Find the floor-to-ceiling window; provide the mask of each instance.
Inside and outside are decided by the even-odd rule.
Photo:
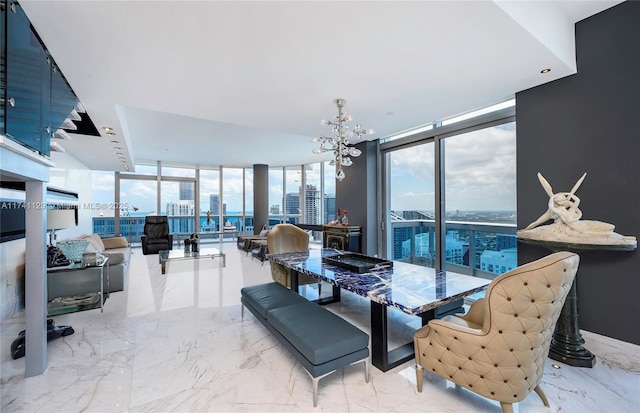
[[[254,200],[253,189],[253,168],[244,168],[244,234],[253,234],[254,232],[253,204]]]
[[[460,272],[472,273],[490,278],[497,274],[501,274],[517,266],[517,255],[515,230],[516,188],[516,155],[515,122],[507,122],[473,129],[444,139],[444,186],[446,213],[444,229],[445,233],[446,259],[448,267]]]
[[[284,168],[285,176],[285,195],[284,199],[285,205],[284,212],[285,210],[285,221],[292,224],[303,223],[304,196],[305,198],[304,191],[301,166],[289,166]]]
[[[135,177],[121,174],[119,181],[119,195],[120,203],[127,206],[124,210],[120,211],[119,230],[119,235],[127,237],[129,241],[130,245],[140,245],[142,235],[144,228],[144,217],[148,215],[158,215],[157,204],[157,178],[149,176],[147,179],[141,176]]]
[[[515,223],[515,126],[513,101],[494,108],[439,122],[397,138],[393,137],[382,143],[384,182],[383,196],[385,231],[384,254],[389,258],[491,278],[516,266]]]
[[[329,164],[330,160],[323,163],[322,182],[323,191],[322,196],[323,207],[321,223],[326,224],[336,219],[338,213],[336,203],[336,188],[335,167]]]
[[[434,145],[433,140],[414,144],[397,150],[391,151],[386,154],[386,163],[389,173],[387,181],[388,203],[385,221],[387,225],[387,258],[433,267],[435,255],[434,230]]]
[[[213,232],[217,231],[220,225],[220,190],[219,169],[200,169],[199,174],[199,180],[200,230],[204,232]]]
[[[194,233],[196,229],[195,221],[196,211],[195,167],[172,167],[162,165],[161,169],[160,210],[162,215],[167,215],[169,223],[169,232],[176,234],[187,234]]]
[[[223,192],[223,204],[225,208],[223,212],[223,223],[235,227],[239,232],[244,232],[243,207],[243,197],[244,193],[243,186],[243,168],[223,168],[222,172],[223,180],[222,184]]]
[[[268,195],[269,215],[269,227],[272,227],[277,224],[284,222],[284,169],[281,167],[273,167],[269,169],[268,185],[269,187]]]

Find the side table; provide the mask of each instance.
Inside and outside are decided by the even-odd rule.
[[[104,291],[105,269],[106,267],[106,273],[107,289],[109,286],[109,267],[107,264],[109,257],[103,255],[96,265],[87,266],[80,263],[76,263],[62,267],[53,267],[47,269],[47,274],[48,282],[54,281],[60,283],[74,285],[73,295],[77,295],[99,293],[99,306],[102,313],[103,311],[103,304],[106,299]],[[79,303],[72,300],[66,300],[67,297],[59,297],[48,302],[48,316],[56,315],[96,308],[95,303]],[[89,273],[95,274],[93,279],[85,279],[81,281],[82,286],[78,289],[79,281],[77,275],[78,271],[85,271]]]
[[[555,328],[552,338],[549,351],[549,358],[571,366],[592,368],[595,364],[595,356],[583,346],[585,342],[580,333],[578,323],[576,275],[563,307]],[[629,245],[615,245],[585,244],[535,240],[522,238],[517,239],[521,243],[543,247],[553,252],[564,251],[579,253],[590,250],[629,251],[637,247]]]

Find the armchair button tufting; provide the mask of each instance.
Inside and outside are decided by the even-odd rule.
[[[474,386],[471,384],[467,385],[471,388]]]
[[[521,368],[521,364],[518,364],[517,367],[520,368]]]
[[[481,349],[485,349],[485,346],[483,345],[482,344]]]
[[[527,332],[526,331],[522,331],[524,332],[522,333],[526,335]]]
[[[535,303],[535,299],[532,299],[531,302],[534,303]]]
[[[504,383],[508,383],[508,382],[505,378]]]
[[[469,360],[472,360],[472,357],[468,357]]]
[[[501,330],[498,331],[500,335],[501,334],[504,332]]]
[[[479,376],[481,377],[479,378],[484,379],[484,376],[482,375]]]
[[[511,301],[511,298],[509,297],[507,297],[507,301]]]
[[[509,351],[512,352],[515,350],[511,348]]]
[[[536,317],[539,319],[541,319],[541,316],[539,315]]]
[[[524,286],[527,286],[528,284],[529,283],[525,281],[524,284]]]
[[[494,393],[493,391],[489,394],[494,395],[495,395],[495,391]]]
[[[461,366],[459,366],[458,369],[461,370],[462,370]]]
[[[518,316],[517,312],[515,315],[514,313],[514,317],[518,317]]]
[[[494,368],[495,366],[497,369],[498,365],[499,364],[494,364]]]
[[[550,288],[552,286],[549,284],[547,284],[547,288]]]

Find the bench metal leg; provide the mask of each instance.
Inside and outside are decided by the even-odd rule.
[[[244,316],[244,306],[245,305],[241,304],[241,320],[243,320]]]
[[[313,407],[317,407],[318,384],[321,379],[333,373],[338,370],[334,370],[323,375],[317,377],[313,377],[309,372],[305,370],[312,380],[313,392]],[[365,366],[365,379],[366,383],[369,383],[369,379],[370,375],[369,370],[369,357],[364,358],[364,359],[356,361],[350,364],[353,365],[363,362]]]

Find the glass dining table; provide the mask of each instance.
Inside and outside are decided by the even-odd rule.
[[[329,257],[353,253],[327,248],[298,252],[266,255],[268,259],[290,269],[292,290],[297,291],[297,277],[301,273],[315,277],[332,285],[334,292],[332,301],[339,301],[341,288],[366,298],[370,301],[371,342],[372,364],[384,372],[414,358],[413,341],[392,350],[388,349],[387,308],[395,309],[404,313],[420,317],[424,326],[431,319],[444,315],[463,311],[461,307],[464,297],[483,291],[489,284],[490,280],[448,271],[436,271],[435,269],[393,260],[391,266],[383,266],[361,273],[324,260]],[[446,313],[437,310],[444,307],[448,307]]]

